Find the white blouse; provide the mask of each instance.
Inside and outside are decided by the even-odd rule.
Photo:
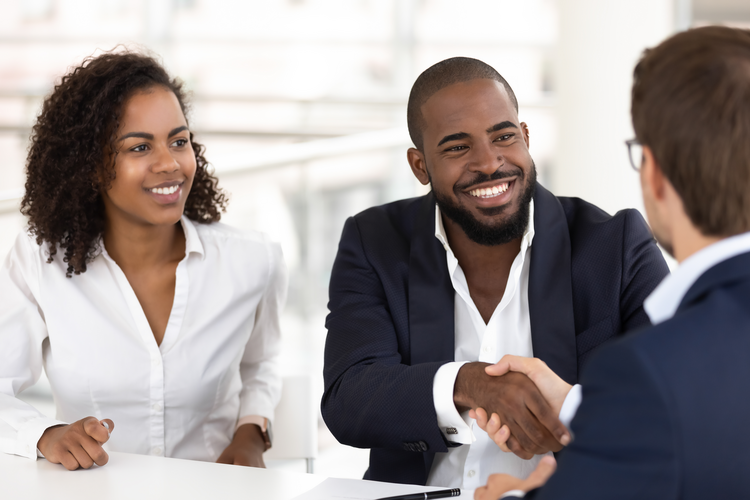
[[[186,238],[186,255],[177,266],[174,301],[162,343],[158,346],[140,303],[121,269],[100,245],[101,251],[87,266],[86,272],[68,279],[62,251],[58,251],[52,263],[47,263],[46,243],[41,246],[25,232],[20,235],[0,271],[0,451],[35,459],[37,442],[46,428],[62,423],[71,423],[87,416],[112,419],[116,423],[109,442],[103,446],[106,450],[190,459],[215,461],[232,439],[237,422],[264,416],[271,423],[282,385],[277,363],[280,346],[279,312],[285,300],[287,279],[280,248],[258,232],[241,232],[220,223],[195,224],[184,216],[181,221]],[[56,403],[56,419],[50,419],[14,396],[37,381],[44,366]]]

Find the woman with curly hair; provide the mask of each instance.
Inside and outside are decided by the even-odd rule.
[[[0,271],[0,451],[32,458],[42,456],[71,470],[108,462],[106,450],[263,466],[262,453],[270,444],[267,431],[280,395],[280,379],[277,368],[280,339],[278,315],[286,294],[286,274],[279,247],[261,234],[236,231],[218,222],[227,202],[186,121],[186,100],[182,87],[153,58],[135,53],[107,53],[87,60],[67,74],[46,99],[32,133],[22,211],[29,219],[28,231],[21,233]],[[15,396],[38,380],[43,367],[49,378],[56,405],[56,418],[51,420]]]

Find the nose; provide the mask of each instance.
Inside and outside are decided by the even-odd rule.
[[[480,144],[475,144],[472,150],[473,156],[469,166],[470,170],[483,173],[487,175],[491,175],[504,165],[505,161],[503,156],[498,152],[498,148],[493,148],[491,144],[482,143]]]
[[[180,167],[180,166],[177,160],[172,154],[169,148],[166,146],[156,147],[154,161],[151,166],[153,173],[171,173],[177,171]]]

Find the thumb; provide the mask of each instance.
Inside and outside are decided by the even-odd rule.
[[[511,368],[509,361],[504,358],[499,361],[495,364],[486,366],[485,369],[485,373],[491,376],[500,376],[505,374],[512,369]]]
[[[541,460],[534,471],[531,473],[525,481],[524,490],[527,491],[537,488],[545,484],[555,471],[556,469],[556,462],[553,456],[544,456]]]

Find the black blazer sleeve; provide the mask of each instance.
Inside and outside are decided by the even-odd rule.
[[[648,296],[669,273],[666,263],[646,223],[640,213],[635,210],[628,210],[625,220],[623,252],[623,270],[620,309],[621,313],[622,331],[627,332],[634,331],[652,325],[643,307],[643,302]]]
[[[447,446],[438,427],[432,392],[434,374],[444,362],[421,363],[409,366],[401,353],[407,353],[409,340],[405,327],[398,331],[398,325],[409,321],[404,298],[386,296],[385,288],[393,278],[378,273],[368,260],[357,219],[351,217],[345,224],[331,278],[329,293],[329,313],[326,323],[328,334],[326,342],[324,372],[324,395],[322,401],[322,415],[329,428],[339,441],[350,446],[423,452],[447,451]]]
[[[529,495],[536,500],[605,498],[610,499],[666,499],[679,497],[679,483],[674,430],[677,424],[671,421],[668,400],[636,351],[621,343],[601,348],[599,355],[592,358],[582,377],[583,401],[571,425],[575,440],[559,455],[557,470],[545,486]]]

